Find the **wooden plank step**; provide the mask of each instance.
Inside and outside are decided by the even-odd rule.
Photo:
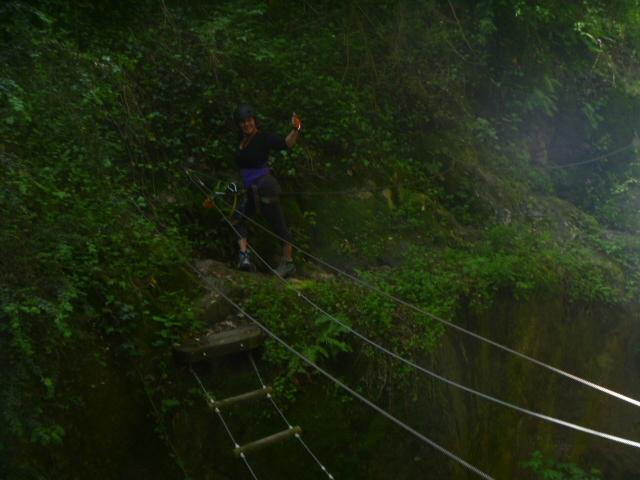
[[[264,339],[261,329],[256,326],[245,326],[217,333],[212,333],[183,344],[174,347],[174,352],[176,360],[182,363],[193,363],[207,359],[229,355],[258,348],[264,343]]]
[[[212,408],[216,408],[220,409],[241,402],[264,397],[273,392],[272,386],[267,386],[260,389],[236,396],[217,401],[213,400],[209,401],[209,406]]]
[[[242,446],[236,447],[233,451],[236,456],[260,449],[277,442],[282,441],[302,433],[301,427],[297,426],[288,429]]]

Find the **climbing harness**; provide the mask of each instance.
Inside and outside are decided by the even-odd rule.
[[[233,182],[226,183],[222,180],[218,180],[214,189],[209,190],[199,176],[192,171],[184,169],[190,179],[199,189],[205,196],[205,198],[202,204],[203,208],[210,209],[214,208],[215,204],[215,198],[219,199],[226,196],[232,196],[233,199],[230,205],[229,212],[225,217],[231,219],[235,224],[240,218],[235,214],[238,206],[238,198],[240,194],[237,184]],[[269,205],[278,201],[278,196],[268,196],[260,195],[259,188],[259,181],[251,185],[250,189],[247,189],[247,195],[252,195],[256,213],[260,213],[261,204]]]
[[[220,180],[216,181],[216,186],[212,189],[208,189],[205,184],[196,173],[192,170],[185,168],[184,171],[192,183],[194,183],[205,196],[205,198],[202,204],[203,208],[210,209],[214,208],[216,198],[226,197],[230,196],[232,199],[229,210],[228,217],[231,218],[236,210],[238,201],[239,191],[237,184],[233,181],[227,182]]]

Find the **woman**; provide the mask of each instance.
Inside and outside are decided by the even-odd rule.
[[[254,109],[248,105],[239,105],[234,112],[234,119],[244,135],[236,152],[236,161],[247,193],[243,204],[233,217],[239,237],[238,243],[240,251],[238,265],[239,270],[256,271],[251,261],[248,249],[246,222],[242,214],[251,217],[258,211],[263,214],[272,229],[284,242],[281,262],[276,270],[277,274],[283,277],[291,276],[295,271],[292,256],[291,236],[286,224],[279,198],[281,189],[277,181],[271,174],[267,164],[269,153],[273,151],[289,150],[296,143],[301,127],[301,120],[293,113],[292,120],[293,130],[284,138],[277,135],[266,133],[258,129]]]

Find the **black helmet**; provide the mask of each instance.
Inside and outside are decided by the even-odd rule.
[[[245,104],[240,104],[242,105],[238,105],[234,112],[233,117],[235,123],[239,123],[246,119],[250,117],[255,117],[255,113],[253,108],[249,105]]]

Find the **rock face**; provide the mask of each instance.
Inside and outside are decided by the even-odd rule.
[[[469,328],[540,360],[634,398],[640,398],[640,324],[637,313],[611,310],[605,307],[569,305],[560,300],[523,304],[503,303],[482,317],[469,319]],[[460,392],[442,394],[443,413],[440,426],[448,424],[453,435],[446,442],[458,447],[460,452],[469,452],[474,464],[488,466],[487,470],[497,478],[518,478],[522,473],[517,464],[528,458],[532,451],[539,450],[564,461],[597,468],[605,472],[604,478],[625,479],[640,471],[640,456],[634,448],[620,445],[511,411]],[[640,439],[640,418],[637,408],[487,345],[449,334],[438,356],[443,371],[467,385],[532,410],[590,428],[635,440]]]

